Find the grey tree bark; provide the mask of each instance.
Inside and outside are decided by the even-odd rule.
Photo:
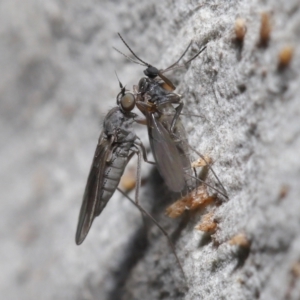
[[[1,299],[257,299],[300,299],[300,158],[300,102],[299,54],[300,36],[300,1],[159,1],[71,1],[3,0],[0,5],[0,59],[1,71],[0,92],[1,102],[0,117],[1,235],[0,260],[1,268],[0,289]],[[156,227],[150,224],[145,228],[140,214],[131,203],[116,193],[93,226],[85,242],[78,248],[74,241],[75,229],[85,183],[103,119],[108,109],[114,106],[119,87],[113,70],[129,89],[143,76],[142,67],[129,62],[111,48],[115,46],[123,52],[129,53],[116,34],[121,33],[137,54],[154,65],[163,68],[175,61],[192,39],[193,45],[189,57],[206,44],[208,49],[184,69],[172,74],[178,93],[182,94],[187,112],[204,116],[183,118],[191,145],[214,160],[214,168],[228,192],[229,199],[218,206],[214,205],[199,213],[187,213],[179,219],[169,219],[164,213],[165,208],[177,199],[167,190],[155,169],[143,164],[143,176],[145,182],[140,194],[140,202],[172,236],[187,278],[185,283],[165,238]],[[194,229],[205,213],[211,213],[218,229],[211,235]],[[265,45],[261,44],[262,13],[267,13],[270,21],[270,36],[266,28]],[[237,18],[243,19],[246,30],[242,43],[236,40]],[[145,128],[137,126],[136,130],[144,143],[148,143]],[[249,244],[236,240],[243,235]]]

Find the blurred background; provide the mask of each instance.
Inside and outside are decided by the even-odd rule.
[[[151,229],[147,244],[141,214],[126,200],[116,193],[95,223],[81,247],[75,246],[75,232],[84,189],[104,116],[114,106],[119,87],[114,71],[129,89],[143,76],[142,67],[129,62],[112,48],[113,46],[125,53],[129,52],[116,34],[121,34],[136,53],[151,64],[165,67],[173,63],[193,38],[192,52],[207,43],[206,51],[175,79],[179,92],[185,95],[186,106],[190,112],[205,115],[207,120],[188,118],[185,123],[193,146],[214,157],[214,166],[230,196],[228,202],[214,210],[219,229],[212,239],[194,230],[201,216],[194,216],[191,220],[167,221],[162,209],[152,202],[157,198],[164,207],[163,199],[171,197],[154,168],[143,164],[144,178],[149,180],[141,192],[142,205],[157,214],[166,229],[175,228],[176,246],[188,278],[190,289],[184,299],[292,299],[299,299],[300,223],[299,104],[299,27],[299,1],[204,1],[158,1],[52,0],[2,0],[0,4],[0,191],[1,206],[0,231],[0,299],[183,299],[185,291],[179,283],[181,275],[165,240],[156,228]],[[240,264],[238,255],[227,242],[231,237],[243,231],[252,243],[249,258]],[[266,46],[258,45],[263,11],[269,12],[271,20],[271,35]],[[293,56],[291,64],[279,69],[278,54],[287,45],[292,45]],[[247,29],[244,41],[236,41],[234,22],[241,17],[245,20]],[[136,131],[148,148],[146,128],[137,126]]]

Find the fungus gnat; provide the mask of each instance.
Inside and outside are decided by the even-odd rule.
[[[143,71],[147,77],[141,78],[138,85],[133,88],[136,98],[136,105],[145,116],[147,124],[149,139],[151,147],[159,172],[164,179],[169,189],[175,192],[189,192],[196,187],[197,179],[193,175],[189,151],[191,147],[189,145],[185,129],[179,117],[183,107],[182,96],[174,92],[176,86],[163,74],[169,71],[185,66],[195,59],[199,54],[205,50],[206,46],[202,48],[199,52],[186,62],[179,66],[180,60],[184,57],[193,42],[191,42],[177,61],[167,68],[160,70],[139,58],[119,34],[119,36],[125,45],[138,61],[132,59],[118,50],[116,50],[133,62],[148,67]],[[222,187],[223,192],[221,194],[227,197],[225,190],[217,177],[218,182]],[[179,106],[174,108],[174,104]]]

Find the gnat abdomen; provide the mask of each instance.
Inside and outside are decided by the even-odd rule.
[[[109,199],[110,199],[118,186],[118,185],[123,174],[125,168],[127,164],[128,160],[129,149],[126,149],[118,147],[113,153],[110,162],[108,162],[106,167],[105,169],[102,187],[101,192],[102,190],[101,200],[100,202],[103,206],[104,207]]]

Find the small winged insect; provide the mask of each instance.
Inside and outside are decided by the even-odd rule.
[[[95,217],[100,214],[117,188],[125,167],[135,152],[140,156],[140,149],[141,145],[138,138],[132,130],[131,127],[136,116],[132,111],[135,106],[135,99],[133,93],[125,93],[125,88],[121,86],[121,91],[117,97],[117,102],[118,106],[110,110],[106,116],[103,125],[103,130],[100,136],[85,189],[82,206],[80,212],[76,236],[76,243],[81,244],[85,238],[90,228]]]
[[[146,152],[144,147],[137,135],[133,131],[132,126],[136,119],[137,115],[131,111],[135,108],[135,98],[133,94],[126,91],[120,82],[121,91],[117,96],[117,106],[109,111],[104,120],[103,126],[103,130],[99,138],[86,186],[81,207],[76,234],[76,244],[80,244],[84,241],[95,218],[100,215],[109,200],[117,189],[135,205],[143,214],[148,216],[159,228],[167,238],[178,263],[182,271],[182,267],[176,254],[174,245],[172,243],[170,238],[166,232],[151,215],[142,208],[138,203],[139,193],[139,189],[141,182],[140,169],[141,171],[141,159],[143,155],[144,161],[148,162]],[[117,187],[127,164],[134,154],[138,155],[137,176],[137,181],[135,193],[135,202]]]
[[[196,185],[196,179],[193,175],[189,151],[191,147],[189,145],[185,129],[179,117],[183,107],[183,103],[180,95],[174,92],[175,88],[174,84],[164,75],[164,73],[187,65],[207,48],[203,47],[199,52],[186,62],[179,66],[179,63],[192,44],[190,43],[184,52],[176,62],[164,70],[159,70],[148,63],[142,60],[135,54],[124,40],[120,34],[119,35],[122,41],[138,61],[132,59],[124,55],[132,61],[147,67],[143,72],[147,77],[141,78],[138,85],[133,88],[136,95],[136,105],[146,117],[149,137],[151,148],[159,171],[171,191],[178,192],[190,192]],[[224,192],[216,190],[226,197],[226,192],[218,178],[217,179],[219,184]],[[174,104],[179,106],[174,108]]]

